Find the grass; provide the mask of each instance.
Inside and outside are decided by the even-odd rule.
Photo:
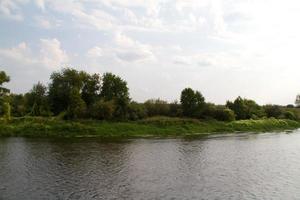
[[[68,121],[59,120],[54,118],[26,117],[24,118],[15,118],[8,123],[0,120],[0,136],[5,137],[15,136],[30,137],[101,137],[105,138],[116,137],[134,138],[141,137],[180,137],[203,136],[215,133],[251,132],[263,132],[295,129],[300,127],[300,122],[289,120],[279,119],[244,120],[231,122],[209,121],[203,121],[192,119],[178,118],[158,117],[150,118],[134,122],[111,122],[90,120]]]

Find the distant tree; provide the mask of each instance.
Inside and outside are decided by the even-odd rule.
[[[51,115],[50,112],[50,108],[48,102],[47,91],[47,87],[42,84],[43,83],[38,82],[38,83],[34,85],[30,92],[25,95],[26,99],[26,107],[30,114],[34,116],[47,116]]]
[[[300,107],[300,95],[297,95],[296,98],[295,103],[297,107]]]
[[[26,111],[25,98],[23,94],[10,94],[10,102],[11,106],[12,116],[16,117],[20,117],[25,115],[26,113]]]
[[[115,110],[114,117],[121,119],[126,117],[128,106],[130,100],[129,95],[129,90],[127,86],[127,82],[122,79],[119,77],[111,73],[106,73],[103,75],[102,82],[102,87],[100,96],[105,100],[103,101],[114,101],[115,103]]]
[[[285,111],[283,114],[285,119],[296,120],[297,118],[295,114],[293,112],[289,111]]]
[[[92,118],[100,120],[110,120],[114,117],[113,116],[115,109],[115,105],[113,101],[105,101],[102,99],[94,103],[90,109],[90,112],[89,112]]]
[[[10,81],[10,77],[6,75],[7,74],[3,71],[0,71],[0,97],[2,97],[6,94],[10,92],[9,89],[5,88],[2,86],[3,84],[8,82]]]
[[[285,107],[289,108],[293,108],[296,107],[292,104],[289,104]]]
[[[244,101],[239,95],[238,99],[237,97],[233,103],[229,101],[227,101],[226,106],[232,110],[233,110],[235,114],[237,119],[239,120],[243,119],[247,119],[247,106],[246,106]]]
[[[146,109],[144,105],[144,104],[139,103],[135,102],[130,102],[128,110],[128,119],[131,120],[137,120],[145,118],[147,115]]]
[[[181,98],[180,100],[183,112],[183,115],[189,117],[197,117],[197,118],[201,117],[202,113],[204,110],[205,103],[205,99],[199,91],[195,91],[190,88],[185,88],[181,93]]]
[[[6,120],[10,120],[11,116],[11,111],[9,103],[8,93],[10,92],[8,88],[3,87],[3,84],[8,82],[10,81],[10,77],[6,75],[7,74],[3,71],[0,71],[0,114],[2,114]]]
[[[152,116],[167,116],[169,113],[170,109],[169,105],[166,101],[159,99],[149,99],[151,100],[147,100],[144,104],[147,114],[147,116],[151,117]]]
[[[80,71],[75,70],[75,69],[74,69],[67,68],[63,69],[59,72],[53,72],[50,78],[51,81],[49,85],[49,101],[51,108],[52,112],[56,115],[70,108],[71,103],[75,103],[72,99],[75,95],[77,99],[78,97],[82,98],[81,96],[81,92],[83,88],[84,84],[84,82],[88,76],[86,72]],[[74,95],[75,90],[79,94]]]
[[[278,118],[282,115],[282,111],[280,107],[281,106],[275,105],[265,105],[264,108],[265,112],[267,116],[267,117],[271,118],[270,117]]]
[[[235,114],[231,109],[227,108],[218,108],[215,110],[214,117],[216,119],[222,121],[234,121],[235,119]]]
[[[168,116],[175,117],[181,117],[182,115],[182,110],[181,105],[176,101],[174,101],[170,103],[169,106],[169,112]]]
[[[77,88],[73,88],[70,93],[69,96],[70,99],[69,104],[67,109],[66,118],[69,119],[73,119],[84,118],[86,115],[87,107],[86,109],[86,104],[81,97],[81,96]]]
[[[95,74],[91,75],[86,75],[85,79],[83,82],[83,86],[81,95],[83,99],[88,107],[94,103],[98,100],[99,100],[100,94],[101,84],[100,79],[100,75],[98,74]]]
[[[258,105],[255,101],[247,99],[244,99],[239,96],[239,97],[236,98],[234,102],[227,101],[226,106],[227,107],[234,111],[235,114],[237,119],[240,120],[244,119],[257,118],[263,117],[265,115],[264,111],[261,106]]]

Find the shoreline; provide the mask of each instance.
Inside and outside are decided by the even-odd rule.
[[[0,122],[0,137],[20,137],[43,138],[129,138],[127,139],[136,138],[198,138],[218,134],[236,134],[246,132],[250,132],[254,134],[266,132],[289,131],[300,128],[300,122],[286,119],[274,119],[244,120],[228,122],[209,120],[204,121],[200,120],[181,118],[155,117],[139,121],[117,122],[113,122],[89,120],[66,121],[53,118],[29,117],[23,118],[15,118],[8,123]]]

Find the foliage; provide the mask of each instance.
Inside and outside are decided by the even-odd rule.
[[[26,114],[26,110],[25,99],[24,95],[20,94],[11,94],[10,97],[11,111],[13,116],[17,117],[21,117],[25,115]]]
[[[214,117],[216,119],[222,121],[228,121],[228,122],[236,120],[235,119],[235,114],[231,109],[227,108],[218,108],[215,110]]]
[[[81,96],[80,93],[82,90],[87,76],[86,72],[74,70],[76,69],[65,68],[60,72],[53,72],[50,78],[51,81],[49,85],[49,101],[51,108],[52,112],[56,115],[60,113],[61,112],[65,111],[69,108],[72,101],[72,95],[74,95],[74,91],[76,91],[80,94],[76,94],[77,96]]]
[[[286,111],[282,114],[284,114],[284,117],[285,119],[296,120],[297,118],[293,112],[289,111]]]
[[[273,118],[278,118],[282,115],[282,111],[280,107],[277,105],[265,105],[264,108],[264,110],[268,118],[275,117]]]
[[[233,110],[236,116],[236,119],[240,120],[244,119],[259,118],[263,117],[265,115],[264,111],[261,106],[258,105],[255,101],[247,99],[242,99],[241,97],[237,97],[234,102],[227,101],[226,106],[232,110]]]
[[[113,115],[115,111],[115,105],[113,101],[105,101],[102,99],[93,104],[90,110],[90,114],[92,118],[100,120],[109,120],[113,118]]]
[[[66,118],[69,119],[76,119],[85,117],[86,113],[86,104],[81,97],[79,92],[78,89],[74,88],[70,93],[70,100],[69,105],[67,109]]]
[[[296,98],[295,103],[297,107],[300,107],[300,95],[297,95]]]
[[[83,86],[81,95],[87,106],[89,106],[96,102],[99,98],[101,86],[101,82],[100,81],[101,79],[99,74],[87,75],[86,73],[86,75]]]
[[[26,107],[31,116],[50,116],[51,114],[49,105],[48,101],[47,92],[47,87],[42,84],[43,83],[38,82],[38,83],[34,85],[30,92],[25,95],[26,101]]]
[[[9,89],[2,87],[3,84],[8,82],[10,81],[10,77],[6,75],[7,74],[3,71],[0,71],[0,97],[10,92]]]
[[[4,102],[3,105],[3,116],[5,121],[10,121],[11,119],[11,108],[9,103],[8,102]]]
[[[147,112],[145,107],[144,104],[141,104],[136,102],[132,102],[129,104],[128,111],[128,119],[131,120],[137,120],[145,118],[147,116]]]
[[[183,115],[189,117],[194,117],[198,118],[202,117],[203,112],[205,104],[205,99],[199,91],[194,91],[194,90],[190,88],[186,88],[181,92],[181,96],[180,100],[183,112]]]
[[[102,82],[102,86],[100,95],[104,100],[105,101],[114,101],[116,106],[115,108],[114,117],[119,119],[123,119],[126,117],[128,106],[130,100],[129,95],[129,89],[128,89],[126,81],[125,81],[119,77],[111,73],[106,73],[103,75]]]
[[[167,102],[163,100],[159,99],[149,99],[151,100],[147,100],[144,104],[146,110],[147,116],[151,117],[152,116],[159,116],[159,115],[163,116],[167,116],[169,113],[170,112],[170,108]]]

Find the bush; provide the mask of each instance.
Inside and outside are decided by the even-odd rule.
[[[168,116],[170,109],[170,108],[169,104],[165,101],[158,99],[150,99],[145,102],[144,105],[146,109],[147,114],[149,117],[154,116]]]
[[[233,111],[231,109],[227,108],[223,109],[219,108],[215,110],[214,118],[221,121],[234,121],[235,119],[235,115]]]
[[[145,118],[147,115],[146,110],[143,104],[135,103],[137,102],[133,102],[129,104],[128,113],[128,119],[131,120],[137,120]]]
[[[268,105],[264,106],[264,109],[266,114],[268,118],[274,117],[275,118],[279,118],[280,115],[282,115],[282,111],[278,105]]]
[[[96,119],[103,120],[109,120],[113,118],[113,115],[115,111],[115,106],[113,101],[108,101],[100,100],[98,101],[92,105],[91,110],[90,108],[90,113],[91,117]]]
[[[285,113],[284,111],[284,117],[285,119],[296,120],[296,117],[294,113],[290,111],[286,111]]]

